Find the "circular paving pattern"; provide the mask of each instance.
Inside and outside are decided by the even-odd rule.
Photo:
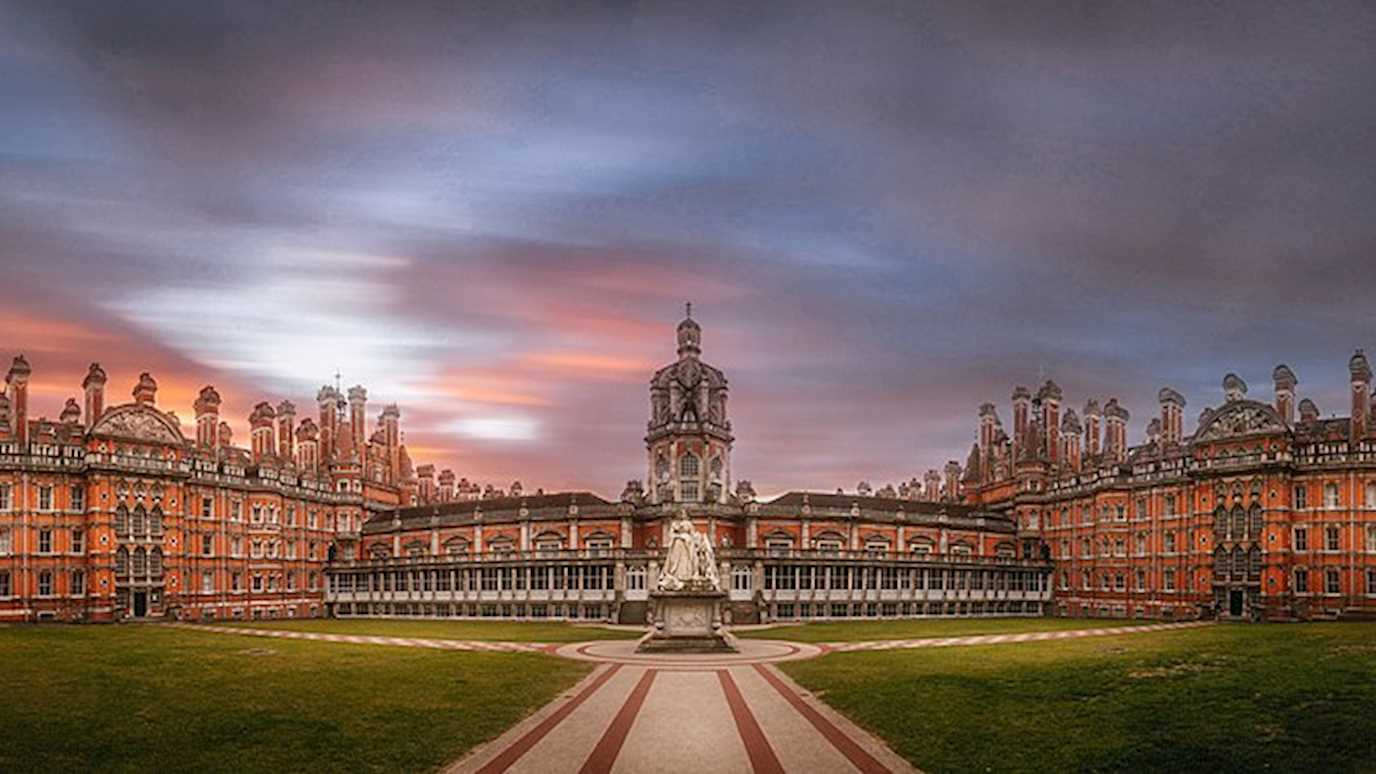
[[[770,640],[740,639],[735,642],[738,653],[692,653],[676,654],[659,652],[637,653],[638,640],[606,640],[565,644],[555,651],[557,655],[578,660],[669,668],[680,667],[714,668],[806,659],[822,654],[822,649],[812,644]]]

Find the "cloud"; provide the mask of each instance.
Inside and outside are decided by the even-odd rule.
[[[1323,408],[1345,406],[1345,358],[1373,334],[1362,313],[1376,289],[1373,157],[1376,10],[1364,2],[1293,6],[1260,3],[1043,5],[870,3],[690,4],[533,3],[286,5],[271,3],[0,4],[0,122],[0,264],[14,301],[0,317],[0,342],[32,353],[44,411],[53,412],[95,358],[122,384],[151,369],[184,415],[199,384],[217,383],[236,427],[257,399],[309,399],[337,370],[380,402],[399,402],[415,454],[474,479],[615,491],[640,470],[649,373],[674,357],[673,327],[690,299],[704,328],[705,359],[727,370],[738,442],[735,470],[765,491],[901,480],[967,452],[977,405],[1048,374],[1065,386],[1070,404],[1117,394],[1134,412],[1134,438],[1155,408],[1155,389],[1171,383],[1197,407],[1216,401],[1222,372],[1243,372],[1259,395],[1275,362],[1288,361]]]

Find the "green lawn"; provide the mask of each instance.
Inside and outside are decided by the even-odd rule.
[[[1142,621],[1120,620],[1029,617],[1025,618],[954,618],[830,621],[742,632],[738,636],[750,638],[775,639],[805,642],[838,642],[906,639],[1063,630],[1113,627],[1146,623]]]
[[[5,741],[0,746],[0,771],[417,771],[434,769],[512,725],[588,673],[591,665],[541,655],[477,653],[295,641],[194,632],[153,625],[100,626],[0,625],[0,727]]]
[[[239,627],[328,633],[442,639],[555,643],[610,639],[633,639],[643,635],[638,631],[609,629],[598,626],[577,626],[559,622],[530,622],[462,620],[353,619],[299,619],[293,620],[257,621],[230,624]]]
[[[919,768],[931,771],[1013,770],[1340,771],[1376,771],[1376,624],[1223,625],[1169,632],[992,646],[832,654],[816,660],[782,664],[785,671],[841,712],[881,736]]]

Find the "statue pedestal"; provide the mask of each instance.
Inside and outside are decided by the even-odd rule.
[[[699,589],[686,588],[676,591],[654,591],[649,594],[652,631],[640,642],[638,652],[673,652],[686,653],[737,652],[724,631],[722,623],[722,611],[727,598],[726,592],[707,588]]]

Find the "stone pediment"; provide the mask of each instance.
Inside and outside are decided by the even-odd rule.
[[[90,432],[94,435],[101,435],[148,442],[179,445],[186,442],[176,422],[154,408],[137,404],[128,404],[107,410]]]
[[[1194,441],[1210,441],[1249,435],[1286,432],[1289,428],[1270,405],[1254,401],[1241,400],[1228,403],[1213,413],[1209,420],[1195,435]]]

